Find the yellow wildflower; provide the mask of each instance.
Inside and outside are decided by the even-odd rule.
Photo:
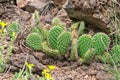
[[[12,36],[16,36],[16,32],[12,32]]]
[[[54,65],[49,65],[48,67],[51,71],[55,69],[57,67]]]
[[[3,29],[6,25],[7,26],[8,23],[5,22],[0,20],[0,25]]]
[[[31,63],[26,62],[26,65],[28,69],[32,69],[34,66],[34,64],[29,64]]]
[[[45,76],[45,78],[49,80],[53,80],[51,74],[50,73],[46,73]]]

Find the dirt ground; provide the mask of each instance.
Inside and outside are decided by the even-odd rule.
[[[2,80],[9,80],[9,78],[15,76],[12,74],[16,71],[17,71],[23,67],[24,63],[24,62],[27,58],[27,61],[35,65],[34,70],[33,68],[33,73],[41,76],[41,72],[43,68],[44,68],[48,65],[55,65],[57,66],[57,70],[52,71],[52,76],[54,79],[55,80],[115,80],[115,78],[111,72],[110,70],[112,70],[112,66],[109,66],[100,62],[100,61],[95,60],[93,61],[89,64],[85,64],[81,66],[75,61],[69,61],[69,59],[67,59],[67,57],[62,60],[54,59],[48,56],[41,52],[36,52],[32,50],[30,51],[25,50],[26,48],[22,51],[19,46],[18,48],[17,46],[19,45],[16,45],[13,53],[9,59],[8,64],[6,67],[7,68],[11,67],[9,72],[7,73],[0,73],[0,78],[4,76],[4,79]],[[21,30],[29,26],[33,25],[35,21],[34,20],[32,17],[32,13],[28,13],[30,12],[23,10],[25,9],[21,9],[17,6],[9,3],[10,2],[6,2],[4,3],[0,3],[0,20],[3,20],[9,22],[15,21],[19,22],[21,26]],[[46,26],[50,27],[51,25],[51,20],[56,16],[60,17],[61,19],[68,28],[71,25],[72,21],[73,20],[69,19],[68,15],[64,9],[59,9],[61,10],[56,9],[56,7],[52,6],[54,7],[50,8],[48,12],[40,16],[41,22],[43,26]],[[7,37],[6,40],[1,45],[7,44],[9,40]],[[21,36],[19,39],[20,42],[20,38],[22,41],[23,39]],[[34,78],[30,80],[37,80]],[[5,52],[4,53],[5,55]]]

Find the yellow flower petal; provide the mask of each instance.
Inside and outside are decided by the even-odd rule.
[[[51,71],[55,69],[57,67],[54,65],[49,65],[48,67]]]
[[[52,77],[50,73],[46,73],[45,76],[45,78],[50,79],[52,79]]]
[[[0,20],[0,25],[3,29],[8,23],[5,22]]]
[[[16,36],[16,32],[14,32],[13,31],[12,36]]]

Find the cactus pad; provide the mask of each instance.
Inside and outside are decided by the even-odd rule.
[[[13,32],[18,33],[20,28],[20,24],[16,23],[18,22],[13,22],[12,24],[8,25],[7,30],[9,36],[12,37],[14,36],[12,36]]]
[[[42,51],[47,55],[53,57],[60,55],[59,50],[49,48],[47,42],[42,42],[41,47],[42,45]]]
[[[83,57],[78,60],[79,64],[82,65],[84,63],[88,63],[92,60],[95,55],[95,52],[93,48],[90,49],[86,51],[88,52],[85,53]]]
[[[58,50],[59,50],[61,55],[64,55],[67,50],[71,40],[71,36],[69,32],[63,31],[59,36],[57,40],[57,46],[56,46]]]
[[[78,34],[80,37],[83,33],[85,28],[85,24],[84,21],[81,21],[80,24]]]
[[[79,24],[79,22],[75,22],[77,23],[73,23],[71,27],[71,31],[77,29]]]
[[[109,52],[104,52],[103,54],[99,55],[97,55],[97,57],[101,62],[106,63],[112,63],[111,57],[112,58]]]
[[[36,33],[32,33],[28,35],[26,39],[26,45],[33,49],[38,51],[41,50],[41,46],[42,40],[40,35]]]
[[[47,40],[48,30],[45,28],[43,28],[41,32],[42,33],[42,37],[43,41]]]
[[[71,49],[70,58],[72,60],[77,60],[78,56],[78,55],[77,48],[78,50],[77,46],[78,48],[77,43],[77,38],[73,38],[72,41]]]
[[[92,48],[92,37],[89,35],[85,34],[81,36],[80,36],[78,40],[78,48],[79,54],[82,58],[86,52],[91,48]]]
[[[98,33],[94,35],[93,38],[93,46],[95,50],[96,54],[99,54],[104,52],[108,47],[110,43],[110,39],[107,34],[103,33]]]
[[[60,34],[64,29],[58,26],[54,26],[56,27],[52,27],[48,34],[48,39],[47,39],[49,44],[51,48],[56,49],[57,43],[57,39]]]
[[[114,45],[116,46],[113,46],[110,53],[112,58],[115,63],[116,63],[120,62],[120,46],[118,45]]]
[[[36,27],[34,27],[31,32],[41,34],[38,28]]]

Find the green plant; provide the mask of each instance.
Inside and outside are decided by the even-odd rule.
[[[41,50],[41,46],[42,40],[40,35],[36,33],[32,33],[28,35],[26,39],[26,45],[33,49],[38,51]]]
[[[73,38],[72,40],[71,51],[70,56],[70,60],[77,60],[78,56],[78,50],[77,52],[78,47],[77,42],[77,38]]]
[[[19,72],[15,72],[14,77],[9,80],[29,80],[32,75],[33,75],[32,72],[34,65],[35,64],[31,64],[27,62],[25,62],[25,68],[26,66],[25,70],[23,69],[21,70],[20,68]]]
[[[17,33],[19,32],[20,28],[20,24],[19,24],[16,22],[12,22],[9,26],[8,24],[7,31],[10,38],[14,37],[13,34],[14,33],[18,34]]]
[[[64,24],[62,22],[58,17],[54,17],[52,21],[52,25],[55,26],[61,26],[59,27],[65,28]]]
[[[90,35],[84,34],[80,36],[78,40],[78,48],[79,54],[82,58],[86,52],[90,49],[92,48],[92,43],[93,45],[92,41],[92,37]]]
[[[107,34],[103,33],[98,33],[94,35],[93,38],[93,46],[95,50],[96,54],[104,53],[105,49],[106,51],[107,49],[108,48],[110,43],[110,39]]]
[[[45,54],[49,56],[54,57],[58,56],[60,53],[59,54],[59,50],[55,49],[51,49],[48,45],[47,42],[42,42],[41,47],[42,45],[42,50]]]
[[[111,64],[112,63],[111,59],[112,58],[110,54],[109,52],[104,52],[104,53],[96,56],[100,61],[104,63],[108,63]],[[110,57],[111,57],[111,58],[110,58]]]
[[[76,22],[72,24],[71,27],[71,31],[77,29],[79,24],[79,22]]]
[[[34,33],[36,33],[41,34],[41,33],[37,27],[34,27],[31,32]]]
[[[112,58],[115,63],[119,63],[120,61],[120,45],[117,45],[113,46],[110,52]]]
[[[85,24],[84,21],[81,21],[80,24],[78,34],[80,37],[83,33],[85,28]]]
[[[48,34],[47,40],[51,48],[56,49],[57,45],[57,41],[58,37],[60,34],[64,29],[59,26],[55,26],[51,28]]]
[[[87,51],[83,56],[83,57],[78,60],[79,64],[82,65],[84,63],[88,63],[92,60],[95,55],[95,52],[93,48],[92,48],[88,50]]]
[[[49,31],[45,28],[42,28],[42,31],[41,32],[43,41],[47,40],[48,32]]]
[[[42,70],[42,75],[45,79],[46,80],[53,80],[51,73],[55,68],[58,68],[56,66],[52,65],[48,65],[48,67]]]
[[[58,50],[59,50],[61,55],[64,55],[67,50],[71,40],[71,36],[69,32],[65,31],[63,31],[59,36],[57,40],[57,46],[56,46]]]
[[[5,68],[6,64],[6,61],[4,57],[5,57],[1,52],[0,55],[0,72],[3,72]]]

